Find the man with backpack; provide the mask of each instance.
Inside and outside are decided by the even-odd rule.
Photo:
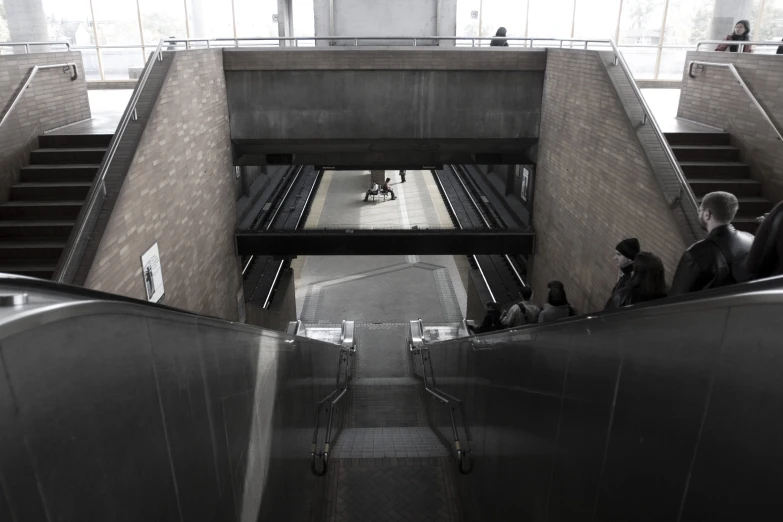
[[[529,324],[533,324],[538,322],[538,316],[540,312],[540,308],[531,302],[533,292],[531,287],[523,287],[520,293],[522,297],[522,301],[512,306],[501,318],[501,322],[506,328],[510,328],[522,326]]]
[[[708,237],[693,244],[682,256],[673,279],[670,296],[680,295],[707,289],[722,287],[746,280],[743,270],[744,262],[752,245],[754,236],[746,232],[738,231],[731,225],[739,206],[737,198],[732,194],[725,192],[712,192],[703,197],[699,210],[699,221],[703,229],[708,232]]]

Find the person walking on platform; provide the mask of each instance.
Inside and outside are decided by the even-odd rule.
[[[523,287],[521,291],[522,301],[513,305],[506,313],[502,314],[501,319],[503,326],[510,328],[524,326],[528,324],[538,323],[538,316],[541,310],[538,306],[531,302],[533,292],[531,287]]]
[[[761,218],[761,224],[754,239],[745,263],[745,272],[750,280],[759,279],[776,276],[783,275],[783,201],[775,206],[768,215]]]
[[[698,218],[703,229],[708,232],[708,237],[695,243],[683,254],[674,276],[670,296],[681,295],[702,290],[721,287],[746,280],[744,273],[745,261],[752,245],[754,236],[746,232],[738,231],[731,225],[739,206],[736,196],[727,192],[713,192],[704,196],[700,205]]]
[[[484,319],[479,327],[473,327],[472,325],[468,325],[468,329],[475,334],[480,334],[503,329],[503,325],[500,320],[501,314],[497,303],[491,301],[486,303],[486,313]]]
[[[737,41],[741,42],[750,40],[750,23],[746,20],[741,20],[735,24],[734,31],[725,38],[726,41]],[[732,52],[738,52],[739,48],[739,45],[719,44],[714,51],[723,52],[727,51]],[[752,53],[752,45],[744,45],[743,52],[746,53]]]
[[[500,38],[493,38],[491,41],[490,46],[496,46],[507,47],[509,46],[508,42],[505,38],[507,34],[507,31],[505,27],[499,27],[497,31],[495,36]]]
[[[401,179],[401,183],[405,183],[406,181],[405,177],[406,175],[406,170],[400,170],[399,174]]]
[[[391,179],[390,178],[386,178],[386,179],[382,187],[381,186],[381,191],[384,192],[389,193],[391,196],[391,200],[392,200],[396,199],[395,195],[392,189],[390,187],[394,184],[390,183]]]
[[[632,265],[633,269],[631,277],[627,284],[613,294],[611,303],[607,305],[607,309],[616,309],[622,307],[666,297],[665,273],[663,263],[659,257],[649,252],[639,252],[635,257]]]
[[[614,256],[614,261],[619,270],[618,279],[606,304],[604,309],[608,310],[613,308],[616,301],[616,295],[627,285],[630,280],[633,269],[633,263],[636,256],[640,250],[640,244],[637,238],[627,238],[617,244]]]
[[[575,316],[576,312],[568,302],[564,286],[562,282],[558,281],[552,281],[548,284],[549,292],[547,302],[544,306],[539,315],[538,323],[543,323],[550,322],[569,317]]]

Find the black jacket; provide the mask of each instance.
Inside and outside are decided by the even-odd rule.
[[[499,39],[493,38],[490,44],[490,46],[509,46],[508,41]]]
[[[492,310],[487,312],[484,318],[482,323],[479,327],[475,329],[475,333],[485,333],[502,329],[505,328],[500,319],[501,317],[501,312],[497,310]]]
[[[724,225],[714,229],[706,239],[696,242],[683,254],[674,276],[671,290],[669,295],[674,296],[702,290],[725,286],[745,280],[743,274],[744,262],[753,242],[753,235],[746,232],[738,231],[731,225]]]
[[[666,298],[667,294],[654,295],[644,294],[639,291],[639,289],[629,284],[615,292],[607,305],[607,310],[617,309],[635,304],[659,299]]]
[[[749,279],[758,279],[780,275],[783,275],[783,202],[777,204],[765,219],[757,231],[754,241],[746,260],[746,272]]]
[[[609,310],[617,308],[617,301],[616,297],[619,291],[626,287],[631,278],[633,270],[633,263],[630,263],[621,269],[622,275],[614,287],[610,296],[605,306],[604,310]]]

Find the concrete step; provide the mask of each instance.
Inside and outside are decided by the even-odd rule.
[[[82,148],[41,148],[31,151],[30,163],[36,165],[58,165],[81,164],[89,163],[92,164],[100,164],[107,149],[104,147],[86,147]]]
[[[114,134],[44,134],[39,137],[39,147],[48,149],[53,148],[71,148],[75,147],[79,148],[108,147]]]
[[[664,135],[671,146],[680,145],[702,146],[705,145],[730,145],[730,134],[726,132],[666,132]]]
[[[768,212],[772,209],[774,205],[773,202],[763,197],[738,197],[739,207],[737,215],[739,217],[750,217],[755,218]]]
[[[100,166],[99,164],[73,164],[71,165],[30,165],[22,167],[20,171],[20,181],[25,183],[48,182],[78,182],[85,181],[92,182],[96,175]]]
[[[29,221],[17,220],[15,221],[0,221],[0,240],[27,241],[38,241],[67,240],[76,221]]]
[[[0,205],[0,220],[26,220],[49,221],[74,220],[77,218],[84,201],[13,201]]]
[[[51,279],[56,268],[57,261],[53,262],[50,260],[7,260],[0,262],[0,273],[5,273],[45,279]]]
[[[698,198],[708,193],[716,191],[724,191],[732,193],[739,198],[760,196],[761,187],[759,182],[749,179],[688,179],[689,183],[694,193]]]
[[[700,145],[696,146],[686,145],[677,145],[671,147],[676,158],[680,161],[700,161],[711,162],[726,161],[735,162],[739,161],[739,150],[735,147],[722,145],[718,146],[714,146]]]
[[[51,201],[74,200],[85,200],[92,185],[92,182],[44,182],[42,183],[20,183],[11,186],[10,193],[10,201]]]
[[[715,179],[720,178],[746,178],[750,176],[749,165],[739,162],[692,162],[684,161],[679,163],[682,169],[687,178]]]
[[[56,264],[65,246],[66,241],[45,241],[41,242],[15,241],[0,241],[0,263],[5,262],[2,260],[47,260]]]

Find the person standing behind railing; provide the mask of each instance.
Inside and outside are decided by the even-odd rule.
[[[749,21],[745,20],[740,20],[736,24],[733,32],[724,39],[728,41],[750,41],[750,30],[751,32]],[[727,51],[732,52],[738,52],[739,48],[739,45],[720,44],[714,51],[723,52]],[[752,46],[748,45],[744,45],[743,52],[748,53],[752,53]]]
[[[491,41],[490,46],[509,46],[508,41],[504,39],[500,39],[506,37],[507,31],[505,27],[500,27],[497,31],[495,36],[500,38],[494,38]]]
[[[776,54],[778,54],[783,55],[783,46],[779,46],[776,52]],[[783,42],[783,38],[781,41]]]

